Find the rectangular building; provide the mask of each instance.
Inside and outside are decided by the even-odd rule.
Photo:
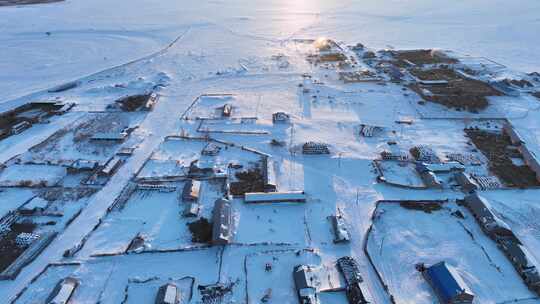
[[[302,191],[289,191],[287,192],[269,192],[267,193],[263,192],[259,192],[245,193],[244,200],[247,203],[265,203],[288,202],[302,202],[302,203],[306,201],[306,194]]]
[[[232,242],[234,233],[233,229],[234,227],[232,207],[230,202],[225,199],[219,199],[215,201],[213,212],[212,214],[213,218],[212,229],[212,243],[216,245],[224,245],[228,244]]]
[[[436,293],[441,303],[446,304],[472,304],[473,302],[474,296],[455,268],[443,261],[426,268],[422,273],[425,278]]]

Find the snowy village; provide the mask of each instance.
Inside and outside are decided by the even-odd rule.
[[[0,302],[13,304],[140,303],[179,304],[273,303],[326,304],[406,303],[423,304],[540,303],[540,205],[540,73],[515,70],[492,59],[434,46],[419,49],[375,48],[362,41],[343,41],[330,37],[298,37],[277,41],[260,39],[207,24],[190,28],[166,48],[147,57],[64,82],[0,103]]]

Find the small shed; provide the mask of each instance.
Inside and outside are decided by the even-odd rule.
[[[290,115],[284,112],[275,112],[277,113],[273,113],[272,118],[273,123],[288,123],[290,120]]]
[[[169,283],[160,287],[156,296],[155,303],[156,304],[178,304],[180,300],[180,293],[178,288],[175,284]]]
[[[315,142],[310,141],[303,144],[302,149],[302,153],[305,154],[312,154],[310,155],[319,154],[330,154],[330,152],[327,144],[323,143]]]
[[[183,189],[182,196],[182,200],[186,202],[197,201],[199,198],[201,186],[201,182],[197,180],[192,179],[188,179],[185,184]]]
[[[232,241],[234,232],[233,229],[234,227],[232,207],[230,201],[223,199],[219,199],[215,201],[213,210],[212,215],[213,219],[212,230],[212,243],[216,245],[224,245],[228,244]]]
[[[442,261],[427,268],[422,272],[424,276],[437,295],[441,303],[446,304],[473,304],[474,295],[454,267]]]
[[[156,93],[151,93],[148,99],[144,105],[144,110],[148,111],[153,109],[153,108],[157,102],[159,98],[159,95]]]
[[[71,164],[70,169],[75,170],[84,170],[91,171],[95,169],[98,165],[98,162],[93,160],[90,160],[78,159]]]
[[[203,149],[201,153],[202,155],[209,156],[214,156],[218,155],[222,148],[214,143],[208,143]]]
[[[474,191],[478,189],[478,186],[474,181],[471,176],[466,173],[462,171],[460,172],[455,172],[454,177],[457,182],[461,188],[463,192],[468,193],[474,192]]]
[[[123,160],[119,157],[115,155],[107,161],[107,162],[103,167],[100,172],[102,174],[106,176],[110,176],[115,173],[118,168],[123,164]]]
[[[336,243],[346,243],[350,241],[350,235],[348,229],[347,229],[345,220],[342,216],[338,214],[339,215],[334,215],[330,217],[330,220],[333,228],[334,234],[334,238],[333,242]]]
[[[186,202],[185,207],[183,212],[183,216],[188,217],[197,217],[199,214],[201,207],[201,205],[196,201],[192,201],[187,203]]]
[[[60,103],[55,104],[61,107],[60,108],[56,110],[53,111],[54,113],[58,115],[62,115],[66,113],[70,110],[75,106],[75,103],[66,103],[62,104]]]
[[[225,104],[222,108],[222,117],[231,117],[233,109],[232,105],[228,104]]]
[[[430,171],[426,171],[422,172],[419,172],[421,178],[424,183],[427,187],[432,188],[442,189],[443,187],[442,182],[436,175],[436,174]]]
[[[71,277],[67,277],[59,282],[53,290],[47,299],[46,303],[53,304],[66,304],[68,303],[79,284],[77,279]]]

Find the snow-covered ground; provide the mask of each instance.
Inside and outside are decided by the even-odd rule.
[[[408,210],[395,203],[381,203],[376,211],[373,227],[369,237],[368,248],[376,266],[389,287],[389,292],[393,294],[397,303],[434,303],[436,296],[429,285],[415,267],[419,262],[429,266],[444,260],[458,269],[460,275],[474,293],[478,303],[497,303],[532,297],[532,294],[521,280],[511,264],[493,241],[484,235],[472,216],[466,210],[454,204],[446,204],[442,210],[427,213],[419,210]],[[452,215],[458,209],[467,216],[464,220]]]
[[[20,7],[4,7],[0,9],[0,40],[3,46],[3,55],[0,59],[0,80],[2,93],[1,102],[80,77],[151,54],[163,48],[188,29],[214,26],[240,37],[249,37],[262,41],[282,41],[291,37],[332,37],[337,40],[362,41],[377,48],[405,48],[436,47],[489,58],[511,67],[529,72],[540,69],[536,55],[539,51],[536,34],[540,28],[540,22],[536,13],[540,8],[540,4],[534,0],[519,1],[519,4],[501,0],[495,1],[480,0],[445,4],[424,0],[406,1],[335,1],[325,0],[313,2],[304,0],[292,1],[279,0],[248,2],[238,0],[225,2],[151,1],[146,0],[110,2],[102,0],[90,3],[82,0],[71,0],[52,4]],[[211,54],[213,50],[199,48],[193,54]]]
[[[316,44],[302,39],[332,38],[359,69],[376,70],[348,47],[360,42],[373,49],[392,48],[450,48],[465,64],[486,68],[484,56],[508,66],[493,77],[517,76],[540,69],[538,58],[539,3],[529,0],[514,3],[484,0],[441,4],[430,1],[284,1],[215,1],[196,3],[160,2],[142,0],[113,2],[72,0],[44,5],[0,8],[0,41],[4,43],[0,60],[0,112],[35,100],[57,100],[76,103],[72,110],[0,141],[0,215],[16,209],[36,194],[50,202],[42,216],[29,216],[45,230],[53,217],[63,225],[53,225],[59,233],[49,246],[21,271],[15,280],[0,281],[0,302],[29,303],[43,302],[60,280],[71,275],[81,283],[72,297],[75,303],[128,303],[151,302],[161,285],[174,282],[181,290],[183,303],[201,303],[202,295],[196,286],[223,283],[231,288],[223,302],[258,303],[271,289],[269,303],[298,303],[291,269],[301,263],[318,267],[324,287],[344,287],[335,264],[342,255],[356,258],[371,303],[390,303],[390,293],[398,303],[434,303],[433,292],[414,269],[415,262],[434,263],[444,259],[456,266],[477,296],[477,303],[493,303],[528,298],[538,302],[493,241],[486,237],[467,211],[450,202],[446,209],[428,214],[390,204],[375,211],[377,200],[444,200],[464,197],[458,188],[428,189],[404,189],[377,181],[378,172],[372,161],[384,150],[408,151],[418,145],[428,145],[443,161],[450,152],[470,155],[482,161],[481,166],[467,166],[467,172],[489,175],[489,155],[482,155],[465,135],[464,127],[499,130],[500,123],[477,118],[507,118],[519,129],[533,150],[540,148],[535,136],[540,115],[539,102],[523,90],[520,96],[489,97],[490,106],[480,113],[451,110],[435,103],[418,104],[420,97],[403,85],[389,81],[345,83],[339,79],[337,64],[311,65],[305,57],[317,52]],[[231,198],[235,234],[230,245],[222,247],[193,242],[187,224],[197,219],[182,217],[183,203],[180,197],[193,160],[201,168],[212,169],[218,178],[201,177],[200,216],[211,219],[214,201],[226,195],[224,177],[237,182],[239,172],[261,167],[266,156],[273,160],[278,191],[306,191],[307,202],[247,205],[241,196]],[[540,248],[540,236],[535,223],[537,189],[486,191],[494,206],[534,255]],[[110,107],[118,98],[152,91],[161,95],[151,111],[124,111]],[[73,169],[74,161],[93,161],[103,165],[114,156],[123,163],[111,173]],[[398,165],[386,168],[397,181],[423,185],[411,162],[406,172]],[[351,242],[336,244],[329,216],[342,214]],[[90,138],[100,132],[118,132],[132,126],[125,139],[111,142],[96,142]],[[330,154],[310,155],[301,152],[307,141],[326,143]],[[346,303],[344,292],[328,293],[321,288],[320,303]],[[359,135],[362,123],[382,127],[382,132],[371,138]],[[46,92],[46,88],[76,80],[78,86],[63,92]],[[136,236],[144,238],[144,249],[125,253]],[[290,115],[289,122],[274,123],[271,116],[280,110]],[[375,269],[364,251],[366,231],[374,223],[368,245]],[[209,143],[220,148],[218,155],[201,155]],[[461,209],[466,219],[454,218],[449,211]],[[230,117],[222,114],[225,105],[231,105]],[[140,188],[129,194],[126,189],[138,184]],[[456,184],[450,176],[445,182]]]

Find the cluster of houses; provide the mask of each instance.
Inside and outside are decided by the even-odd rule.
[[[293,278],[299,301],[302,304],[316,304],[320,303],[319,292],[328,292],[345,291],[347,299],[349,304],[367,304],[371,298],[367,286],[364,286],[365,282],[360,273],[359,266],[357,262],[353,257],[345,256],[338,259],[336,263],[337,268],[343,278],[344,284],[329,281],[331,277],[324,268],[312,265],[298,265],[293,268]],[[329,280],[325,282],[325,278]]]
[[[46,303],[51,304],[65,304],[70,303],[76,291],[80,286],[79,280],[73,277],[67,277],[60,280],[53,289],[47,298]],[[175,284],[171,283],[167,283],[167,284],[160,286],[157,291],[154,303],[157,304],[180,304],[181,294],[179,288]]]
[[[0,138],[19,134],[31,127],[33,123],[47,123],[50,116],[55,115],[63,115],[74,107],[76,103],[64,103],[56,101],[40,101],[38,102],[33,102],[19,107],[11,111],[9,111],[1,115],[0,116],[17,115],[18,112],[23,112],[38,106],[51,106],[52,110],[50,112],[46,111],[40,111],[34,116],[26,117],[13,125],[8,129],[0,129]]]
[[[473,193],[465,197],[464,204],[471,212],[485,233],[494,241],[498,244],[500,248],[511,262],[516,270],[521,276],[528,287],[533,291],[540,294],[540,275],[537,268],[537,261],[529,252],[519,239],[505,222],[496,214],[488,201],[477,193]]]

